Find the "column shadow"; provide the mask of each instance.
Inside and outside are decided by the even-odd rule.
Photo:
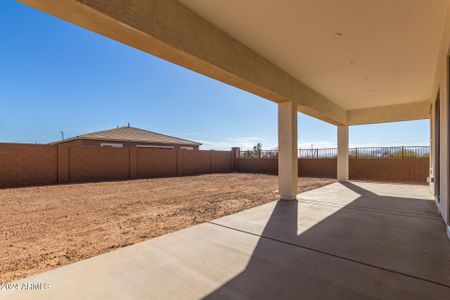
[[[244,271],[205,297],[205,299],[360,299],[366,298],[398,299],[408,295],[409,299],[450,297],[450,244],[440,223],[433,201],[423,199],[382,196],[349,182],[344,182],[344,187],[358,194],[358,198],[343,207],[337,208],[327,204],[309,204],[301,201],[277,201]],[[322,213],[325,217],[314,225],[304,230],[307,223]],[[335,209],[331,214],[327,211]],[[305,213],[299,211],[299,206]]]

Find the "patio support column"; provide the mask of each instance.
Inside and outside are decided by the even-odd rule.
[[[338,143],[337,166],[337,179],[340,181],[345,181],[349,179],[349,156],[348,152],[349,146],[349,129],[347,125],[342,126],[338,126]]]
[[[297,127],[297,104],[291,101],[278,103],[278,143],[279,147],[278,168],[279,192],[281,200],[295,200],[297,193],[298,163]]]

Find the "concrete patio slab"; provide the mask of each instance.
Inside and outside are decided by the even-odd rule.
[[[396,212],[389,212],[388,198],[382,198],[378,204],[375,190],[382,188],[376,184],[363,186],[358,183],[338,183],[299,195],[300,201],[283,201],[271,203],[131,246],[18,281],[19,286],[23,283],[48,283],[49,290],[19,291],[0,291],[0,299],[197,299],[201,298],[222,299],[276,298],[281,299],[359,299],[450,299],[450,243],[447,239],[442,225],[431,208],[434,204],[420,187],[416,198],[405,192],[408,197],[403,197],[398,188],[394,188],[397,194],[388,196],[393,206]],[[393,204],[400,199],[410,199],[411,206]],[[372,197],[372,201],[364,201],[365,196]],[[351,201],[345,195],[355,199]],[[361,195],[355,198],[354,193]]]
[[[304,247],[384,269],[450,286],[450,242],[445,234],[445,229],[426,186],[347,182],[338,183],[300,194],[298,202],[285,202],[271,203],[212,221],[213,223],[234,229],[255,234]]]

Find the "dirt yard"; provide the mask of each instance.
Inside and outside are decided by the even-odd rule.
[[[27,276],[81,260],[174,231],[275,200],[277,191],[277,177],[269,175],[245,174],[215,174],[209,175],[114,182],[79,184],[11,189],[0,190],[0,224],[1,228],[0,251],[0,282],[6,282]],[[300,190],[304,191],[328,184],[334,181],[330,179],[302,178],[298,181]]]

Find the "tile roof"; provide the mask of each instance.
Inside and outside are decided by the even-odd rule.
[[[161,134],[149,131],[142,129],[131,127],[125,126],[127,127],[120,127],[112,129],[101,131],[85,134],[52,143],[52,144],[56,144],[78,139],[91,140],[115,141],[128,142],[156,143],[159,144],[171,144],[191,146],[196,146],[202,144],[197,142]]]

